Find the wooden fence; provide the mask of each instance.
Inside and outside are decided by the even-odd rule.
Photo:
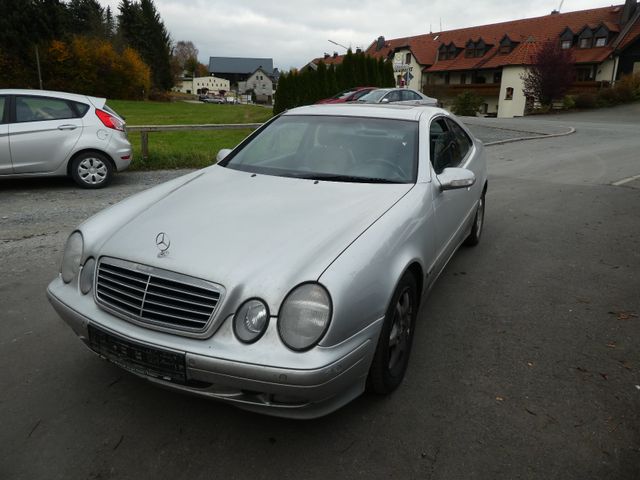
[[[141,149],[143,159],[147,160],[149,149],[149,133],[156,132],[187,131],[220,130],[256,129],[263,125],[260,123],[250,123],[248,124],[206,124],[184,125],[153,125],[131,126],[127,126],[127,132],[132,133],[140,133],[141,137]]]

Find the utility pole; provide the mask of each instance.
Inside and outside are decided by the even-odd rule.
[[[36,59],[38,75],[39,82],[39,86],[40,90],[43,90],[43,86],[41,72],[41,68],[40,63],[38,46],[36,44],[35,49]]]

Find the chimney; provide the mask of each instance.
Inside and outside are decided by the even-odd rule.
[[[338,57],[338,53],[339,52],[335,51],[333,53],[333,58],[337,58]]]
[[[385,41],[385,37],[383,36],[379,36],[376,43],[376,51],[380,51],[383,47],[384,49]]]
[[[637,4],[636,0],[626,0],[623,10],[621,18],[621,25],[625,25],[633,16],[637,8]]]
[[[551,15],[556,15],[560,13],[559,11],[554,9],[554,10],[551,11]]]
[[[330,54],[325,52],[324,55],[324,59],[328,59],[330,56]]]

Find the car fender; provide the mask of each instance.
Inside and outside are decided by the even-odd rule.
[[[329,289],[333,304],[333,316],[328,331],[320,342],[321,346],[336,345],[383,318],[398,282],[412,265],[418,265],[422,278],[416,278],[419,285],[424,285],[424,275],[427,270],[429,253],[435,251],[435,239],[431,223],[434,219],[429,190],[432,184],[419,184],[357,239],[321,274],[319,281]],[[375,330],[376,340],[380,328]]]

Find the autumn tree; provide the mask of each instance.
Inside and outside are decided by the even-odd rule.
[[[145,63],[151,68],[152,76],[153,88],[164,91],[170,89],[174,83],[171,65],[171,58],[172,42],[167,30],[152,0],[141,0],[137,2],[129,0],[122,0],[119,7],[120,11],[118,18],[119,22],[118,29],[118,39],[122,46],[132,48],[138,51]]]
[[[521,76],[524,84],[523,89],[525,96],[535,98],[543,105],[550,105],[556,99],[561,99],[568,90],[575,78],[574,65],[575,61],[571,50],[560,48],[559,42],[552,40],[547,40],[538,50],[534,56],[532,64],[526,73]]]

